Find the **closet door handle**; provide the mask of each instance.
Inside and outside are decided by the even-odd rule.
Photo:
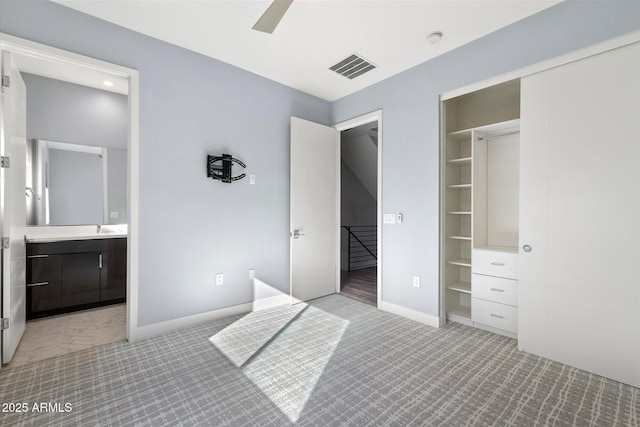
[[[31,255],[27,257],[28,259],[41,258],[46,258],[50,256],[48,254],[44,254],[42,255]]]
[[[493,314],[490,314],[490,316],[502,319],[505,317],[500,315],[495,314],[491,313]]]
[[[102,269],[102,254],[99,254],[99,269]]]
[[[491,262],[491,265],[498,266],[503,266],[506,265],[502,262]]]
[[[500,292],[500,293],[504,292],[504,289],[495,288],[491,288],[491,291]]]

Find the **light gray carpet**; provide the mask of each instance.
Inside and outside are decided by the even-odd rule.
[[[234,316],[134,344],[117,343],[14,368],[0,370],[0,402],[48,402],[71,403],[71,412],[14,414],[0,413],[0,425],[149,425],[282,426],[292,425],[335,426],[638,426],[640,422],[640,390],[516,350],[516,341],[455,323],[439,330],[382,312],[351,299],[336,295],[314,301],[244,365],[238,368],[207,339],[243,316]]]

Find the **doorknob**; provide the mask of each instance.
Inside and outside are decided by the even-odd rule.
[[[524,245],[523,247],[523,251],[526,252],[530,252],[532,251],[532,247],[529,245]]]
[[[296,229],[292,232],[293,239],[299,239],[299,237],[305,235],[301,233],[300,232],[300,231]]]

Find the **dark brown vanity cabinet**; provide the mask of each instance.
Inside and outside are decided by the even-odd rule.
[[[124,302],[126,295],[126,238],[111,238],[104,239],[27,243],[27,319],[36,318],[110,304]]]

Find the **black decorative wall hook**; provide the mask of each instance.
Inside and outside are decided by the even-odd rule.
[[[234,177],[232,175],[232,166],[234,162],[246,169],[246,165],[241,161],[232,157],[230,154],[224,154],[221,156],[215,156],[207,155],[207,177],[219,180],[226,183],[230,183],[244,178],[247,174],[243,173]]]

